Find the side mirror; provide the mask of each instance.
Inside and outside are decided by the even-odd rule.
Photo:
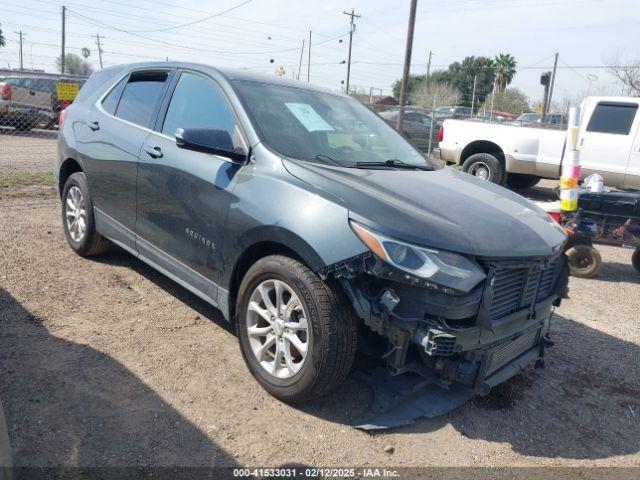
[[[219,155],[230,159],[235,162],[243,164],[247,162],[248,157],[247,153],[233,146],[232,138],[226,130],[202,128],[178,128],[175,133],[176,145],[181,148]]]

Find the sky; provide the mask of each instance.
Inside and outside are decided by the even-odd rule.
[[[18,30],[25,32],[23,53],[24,67],[56,72],[55,59],[60,53],[61,35],[61,5],[68,6],[66,52],[79,53],[84,46],[91,51],[89,62],[97,69],[99,65],[95,34],[101,35],[104,66],[141,61],[170,59],[201,62],[224,67],[245,68],[271,75],[282,65],[288,77],[300,75],[300,81],[307,81],[309,30],[311,34],[310,82],[334,89],[340,89],[346,78],[350,18],[342,11],[354,9],[359,16],[353,38],[351,85],[367,92],[373,87],[390,95],[392,83],[402,75],[410,0],[400,0],[23,0],[19,2],[0,0],[0,26],[7,40],[7,46],[0,49],[0,66],[18,68]],[[621,86],[607,71],[605,64],[616,55],[624,65],[640,58],[637,32],[640,19],[640,0],[418,0],[411,73],[426,73],[428,52],[433,51],[431,71],[447,68],[450,63],[471,55],[494,56],[499,53],[511,53],[518,62],[517,73],[511,85],[524,91],[533,102],[541,98],[540,74],[552,68],[554,52],[560,53],[554,93],[555,100],[581,98],[587,91],[591,82],[591,94],[621,94]],[[299,66],[303,38],[305,42],[301,72]]]

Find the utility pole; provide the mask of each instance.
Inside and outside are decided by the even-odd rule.
[[[542,105],[542,123],[546,120],[547,113],[548,113],[547,109],[549,102],[549,94],[550,80],[552,72],[549,71],[542,74],[540,78],[540,82],[544,87],[544,91]]]
[[[343,11],[343,14],[350,16],[350,26],[349,39],[348,60],[347,67],[346,90],[346,94],[349,95],[350,75],[351,58],[352,48],[352,44],[353,34],[355,30],[355,24],[354,22],[355,18],[360,18],[361,16],[354,13],[354,9],[352,8],[351,12]]]
[[[21,30],[17,32],[14,32],[19,35],[19,60],[20,70],[24,70],[23,63],[23,38],[25,34]]]
[[[426,80],[428,80],[430,75],[431,62],[432,58],[432,52],[433,51],[429,50],[428,61],[427,65]]]
[[[550,84],[548,98],[547,103],[546,110],[547,114],[550,111],[551,107],[552,96],[553,92],[556,74],[558,59],[559,55],[556,51],[553,69]]]
[[[407,92],[407,87],[410,70],[410,68],[415,21],[417,5],[417,0],[411,0],[409,19],[407,34],[403,75],[401,85],[399,110],[396,127],[397,131],[402,132],[404,117]]]
[[[61,66],[61,73],[64,74],[65,72],[65,44],[66,36],[65,32],[66,24],[66,6],[62,5],[62,18],[61,41],[61,60],[60,58]]]
[[[311,55],[311,46],[312,32],[310,29],[309,35],[308,54],[308,60],[307,77],[307,81],[309,84],[310,80],[310,75]]]
[[[99,59],[100,69],[103,69],[102,49],[102,48],[99,34],[96,34],[96,44],[97,46]]]
[[[303,56],[305,43],[305,39],[303,37],[302,47],[300,56],[299,65],[297,76],[298,81],[300,78],[300,72],[301,72]]]

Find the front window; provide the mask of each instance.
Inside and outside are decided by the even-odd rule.
[[[428,163],[422,155],[384,121],[375,114],[355,100],[337,95],[302,88],[237,80],[235,84],[264,142],[281,155],[298,159],[348,167],[355,167],[371,163],[383,165],[395,162],[419,167],[436,168],[434,164]]]

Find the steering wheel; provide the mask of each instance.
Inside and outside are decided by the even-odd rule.
[[[339,152],[352,152],[356,150],[350,146],[345,146],[347,145],[336,148],[335,150]]]

